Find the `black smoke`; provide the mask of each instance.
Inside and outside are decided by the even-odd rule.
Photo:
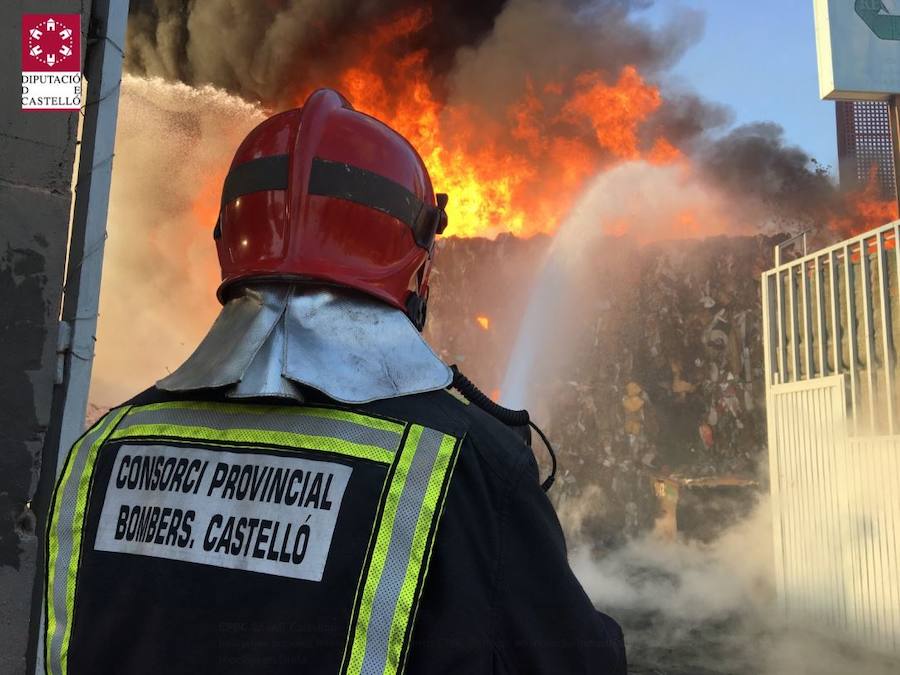
[[[743,201],[763,205],[778,222],[774,224],[794,223],[809,227],[822,226],[830,216],[842,213],[847,206],[843,196],[830,179],[827,168],[819,164],[801,148],[786,142],[782,127],[770,121],[739,126],[721,137],[705,144],[696,155],[707,179],[730,195],[735,195]]]
[[[368,28],[423,6],[409,0],[254,0],[139,0],[131,2],[126,67],[131,73],[181,81],[193,85],[210,84],[267,106],[279,106],[291,92],[311,82],[316,84],[351,64],[359,55]],[[430,70],[439,78],[452,68],[456,52],[463,46],[475,43],[491,31],[494,20],[503,8],[506,0],[464,0],[451,3],[437,2],[428,7],[430,19],[399,47],[404,51],[426,50]]]
[[[368,35],[375,27],[414,12],[425,12],[415,30],[390,43],[379,57],[380,68],[389,72],[392,59],[423,51],[433,95],[448,103],[467,106],[500,128],[509,128],[508,110],[528,92],[541,96],[554,85],[572,83],[580,72],[599,71],[607,82],[614,82],[625,66],[636,66],[642,77],[660,87],[665,102],[640,128],[645,149],[661,135],[689,156],[699,158],[701,169],[739,201],[752,200],[776,211],[782,219],[822,220],[827,212],[840,206],[841,198],[824,169],[800,149],[786,142],[779,127],[772,123],[752,124],[721,134],[731,120],[729,109],[669,83],[671,66],[704,34],[704,16],[694,9],[671,9],[666,20],[652,25],[642,14],[654,0],[471,0],[423,3],[415,0],[137,0],[132,2],[125,67],[133,74],[160,77],[193,85],[213,85],[274,110],[297,104],[297,94],[319,86],[334,86],[337,76],[364,56]],[[552,118],[554,102],[545,96],[546,114]]]
[[[398,57],[423,49],[427,56],[427,66],[435,84],[447,84],[448,93],[463,101],[481,104],[504,103],[520,95],[527,80],[536,87],[570,78],[586,70],[599,70],[614,79],[625,65],[633,65],[646,76],[660,75],[703,35],[703,15],[694,10],[678,9],[661,27],[653,28],[636,14],[654,3],[647,0],[463,0],[450,3],[407,0],[209,0],[137,0],[131,3],[126,67],[132,74],[157,76],[194,85],[210,84],[253,101],[276,107],[289,93],[310,84],[318,85],[357,60],[373,27],[413,12],[425,10],[426,20],[401,42],[391,45]]]

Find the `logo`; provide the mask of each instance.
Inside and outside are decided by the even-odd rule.
[[[854,7],[855,12],[878,38],[883,40],[900,41],[900,15],[894,14],[889,10],[882,0],[855,0]]]
[[[78,110],[81,106],[82,85],[81,70],[81,16],[77,14],[62,14],[54,15],[24,14],[22,18],[22,110]]]

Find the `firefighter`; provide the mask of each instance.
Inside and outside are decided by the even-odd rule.
[[[54,494],[48,534],[45,663],[52,675],[163,673],[332,673],[336,674],[625,673],[623,633],[612,619],[596,611],[569,568],[560,525],[539,483],[536,460],[519,435],[473,402],[447,391],[454,374],[422,340],[435,238],[446,227],[445,195],[435,195],[425,166],[411,144],[384,124],[356,111],[336,91],[318,90],[300,108],[275,115],[255,128],[238,149],[225,182],[214,235],[223,278],[217,294],[224,308],[202,343],[179,369],[96,423],[72,448]]]

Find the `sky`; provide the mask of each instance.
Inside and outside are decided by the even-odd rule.
[[[658,0],[646,13],[653,23],[670,14],[674,7],[683,6],[699,9],[706,15],[706,27],[703,39],[691,49],[674,68],[674,74],[688,86],[710,100],[728,105],[734,112],[736,124],[758,121],[775,121],[784,127],[786,140],[801,147],[820,162],[836,171],[837,159],[834,102],[819,99],[812,0]]]

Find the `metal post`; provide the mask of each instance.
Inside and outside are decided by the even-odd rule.
[[[826,312],[823,279],[823,275],[825,271],[824,258],[820,258],[817,254],[814,259],[815,282],[816,312],[818,339],[818,357],[819,365],[818,376],[823,377],[829,374],[827,362],[827,316]]]
[[[839,291],[840,277],[840,268],[839,255],[835,249],[828,253],[829,267],[829,301],[831,317],[832,333],[833,373],[838,374],[843,372],[842,365],[842,358],[843,352],[842,347],[843,333],[841,327],[841,320]]]
[[[45,524],[50,509],[49,497],[66,453],[83,431],[92,368],[114,149],[125,38],[129,4],[128,0],[94,0],[87,29],[87,49],[83,74],[87,82],[87,98],[84,106],[80,153],[63,304],[59,351],[62,362],[54,395],[50,429],[45,440],[45,457],[53,457],[52,448],[56,448],[57,466],[43,466],[39,491],[43,501],[40,517]],[[44,672],[42,583],[35,583],[29,660],[34,666],[33,672]],[[42,564],[37,578],[42,578]]]
[[[75,202],[62,316],[63,323],[68,325],[69,345],[61,345],[64,359],[63,383],[64,399],[59,413],[62,419],[59,440],[60,453],[65,453],[83,431],[93,360],[106,229],[122,69],[123,50],[128,10],[128,0],[107,0],[94,3],[91,24],[99,35],[89,36],[89,42],[96,40],[89,49],[85,65],[85,76],[88,81],[88,96],[85,106],[80,159],[76,188]]]
[[[784,296],[784,285],[782,279],[782,273],[780,267],[776,267],[775,271],[776,289],[777,317],[777,327],[778,345],[776,355],[778,362],[778,378],[774,383],[782,384],[788,382],[787,371],[787,348],[786,344],[787,340],[785,318],[785,306],[786,300]]]
[[[882,343],[882,369],[884,380],[883,390],[887,415],[887,434],[894,435],[894,422],[893,401],[894,397],[893,374],[894,363],[890,293],[890,281],[887,276],[889,269],[886,259],[885,237],[883,232],[877,232],[877,251],[878,261],[880,328]]]
[[[790,310],[789,317],[791,337],[790,336],[791,364],[791,381],[795,382],[800,381],[800,361],[799,316],[800,312],[799,305],[798,280],[796,277],[798,268],[802,276],[802,272],[803,262],[799,265],[793,263],[788,269],[788,298]]]
[[[811,303],[807,262],[804,260],[800,266],[802,297],[802,310],[804,371],[804,379],[812,379],[815,375],[814,352]]]
[[[872,272],[868,249],[868,240],[864,237],[859,240],[860,260],[860,269],[862,285],[863,313],[863,329],[865,333],[865,347],[866,380],[868,396],[869,427],[868,432],[872,434],[878,433],[877,425],[878,421],[875,412],[875,403],[876,393],[874,380],[876,364],[874,329],[872,278]]]
[[[851,257],[851,244],[844,244],[843,251],[844,270],[846,293],[846,306],[849,371],[851,384],[851,394],[852,428],[855,433],[859,431],[857,395],[858,389],[858,381],[857,372],[859,364],[857,355],[858,351],[857,335],[858,335],[855,293],[855,277]]]

